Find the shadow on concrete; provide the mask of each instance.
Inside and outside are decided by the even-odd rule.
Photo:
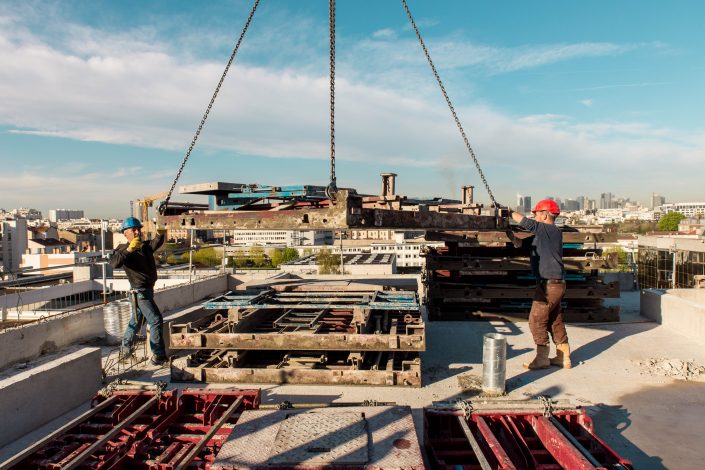
[[[321,395],[307,394],[296,395],[294,394],[282,394],[276,393],[276,387],[274,390],[262,389],[261,392],[261,403],[264,405],[277,405],[281,404],[285,401],[294,404],[304,405],[315,404],[328,404],[340,399],[343,394],[319,394]]]
[[[589,408],[594,421],[596,433],[619,454],[633,462],[635,468],[661,469],[672,468],[703,468],[702,448],[705,431],[705,383],[675,381],[667,385],[646,387],[636,392],[622,396],[619,400],[620,405],[606,405],[602,404]]]
[[[481,321],[446,321],[436,322],[426,330],[427,350],[422,354],[423,384],[427,385],[473,370],[476,374],[481,374],[483,357],[483,335],[490,333],[499,333],[507,336],[507,358],[512,358],[523,354],[530,350],[529,348],[514,348],[510,337],[523,334],[519,328],[513,323],[508,321],[495,321],[491,322]],[[450,343],[447,338],[458,338]]]
[[[573,344],[574,349],[571,354],[572,363],[574,368],[580,367],[581,363],[590,359],[604,352],[622,340],[630,336],[646,332],[659,326],[655,323],[645,323],[631,324],[627,327],[618,323],[613,325],[604,325],[595,326],[594,329],[598,329],[606,331],[610,331],[610,334],[583,345],[578,346],[577,349]],[[588,326],[584,328],[592,328]]]
[[[612,325],[601,324],[593,326],[585,325],[580,327],[610,331],[608,335],[577,347],[571,353],[572,369],[578,369],[583,366],[583,363],[601,354],[625,338],[648,331],[658,326],[656,323],[645,323],[631,324],[627,327],[622,324],[617,323]],[[552,366],[546,369],[534,370],[526,370],[520,374],[507,380],[507,393],[561,370],[559,367]],[[551,356],[555,355],[555,345],[551,344]],[[533,355],[527,357],[526,362],[532,361]],[[531,349],[523,349],[523,353]],[[570,337],[570,326],[568,332]],[[571,346],[575,347],[574,342]]]
[[[631,460],[635,468],[662,469],[666,469],[660,457],[656,456],[650,456],[635,445],[623,434],[625,430],[629,429],[632,425],[631,414],[628,409],[621,405],[611,405],[599,404],[589,408],[588,414],[592,417],[595,428],[595,433],[616,452],[623,457]]]

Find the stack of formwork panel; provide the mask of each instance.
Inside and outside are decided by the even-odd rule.
[[[528,318],[536,286],[536,280],[531,271],[530,257],[532,234],[525,232],[435,232],[427,234],[427,240],[446,241],[443,247],[427,248],[424,278],[430,320],[453,320],[489,317],[500,317],[514,319]],[[604,253],[596,244],[616,240],[616,233],[586,233],[574,231],[563,231],[564,259],[566,271],[566,293],[562,304],[564,321],[619,321],[619,308],[615,306],[605,307],[603,299],[620,297],[619,282],[603,283],[600,277],[600,269],[611,269],[617,267],[617,253]]]
[[[338,286],[333,289],[321,284],[310,286],[273,286],[265,290],[230,292],[206,302],[203,308],[209,313],[197,321],[170,325],[170,348],[196,351],[172,361],[172,380],[201,382],[378,385],[421,386],[420,352],[425,350],[425,327],[421,315],[417,292],[384,290],[366,286],[345,289]]]

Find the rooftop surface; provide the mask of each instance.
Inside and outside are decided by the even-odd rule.
[[[501,321],[461,322],[433,322],[427,324],[427,351],[422,354],[423,388],[346,386],[260,385],[237,384],[238,388],[262,388],[262,403],[274,404],[287,400],[293,403],[359,402],[373,400],[411,406],[419,440],[422,435],[422,408],[435,402],[477,397],[482,375],[482,340],[485,333],[501,333],[507,336],[507,398],[528,398],[545,395],[586,406],[595,423],[597,434],[621,456],[632,460],[636,468],[700,468],[702,461],[702,437],[705,433],[705,374],[686,380],[670,377],[657,360],[688,361],[701,365],[705,365],[705,349],[702,344],[639,316],[639,292],[624,292],[622,298],[612,300],[622,305],[622,321],[618,323],[567,325],[573,352],[574,369],[566,370],[555,368],[539,371],[526,371],[521,365],[532,357],[533,346],[527,323],[513,323]],[[85,405],[1,450],[0,461],[87,408]],[[141,381],[169,380],[167,368],[145,367],[130,374],[130,380]],[[194,384],[170,384],[175,388]],[[217,384],[208,387],[222,388],[228,385]],[[106,356],[110,349],[103,348]]]

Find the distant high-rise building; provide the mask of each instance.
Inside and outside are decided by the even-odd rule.
[[[523,196],[517,193],[516,208],[518,212],[526,213],[530,212],[532,208],[531,203],[531,196]]]
[[[613,197],[612,193],[608,192],[606,193],[601,193],[600,201],[599,205],[599,209],[608,209],[612,208],[612,197]]]
[[[666,199],[662,196],[657,193],[652,193],[650,201],[650,207],[652,210],[666,203]]]
[[[588,208],[588,198],[585,196],[579,196],[576,198],[578,205],[578,210],[587,210]]]
[[[579,210],[580,206],[577,200],[568,198],[564,201],[563,205],[563,209],[570,212]]]
[[[22,257],[26,250],[28,241],[27,232],[27,219],[21,218],[11,219],[0,222],[0,265],[6,271],[15,271],[19,269],[21,263]]]
[[[80,219],[84,218],[84,210],[55,209],[49,210],[49,218],[50,222],[56,222],[66,220]]]

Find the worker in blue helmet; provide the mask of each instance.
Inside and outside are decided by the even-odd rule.
[[[145,319],[150,328],[150,346],[152,353],[151,361],[153,365],[162,365],[167,361],[166,352],[162,329],[163,325],[163,317],[158,307],[154,301],[154,286],[157,280],[157,271],[154,252],[162,246],[165,240],[166,229],[158,229],[156,238],[149,240],[142,240],[142,223],[137,218],[129,217],[122,222],[121,230],[129,243],[118,246],[111,258],[111,265],[115,268],[123,268],[130,283],[133,300],[133,314],[125,331],[121,347],[121,358],[127,358],[132,357],[135,338]]]

